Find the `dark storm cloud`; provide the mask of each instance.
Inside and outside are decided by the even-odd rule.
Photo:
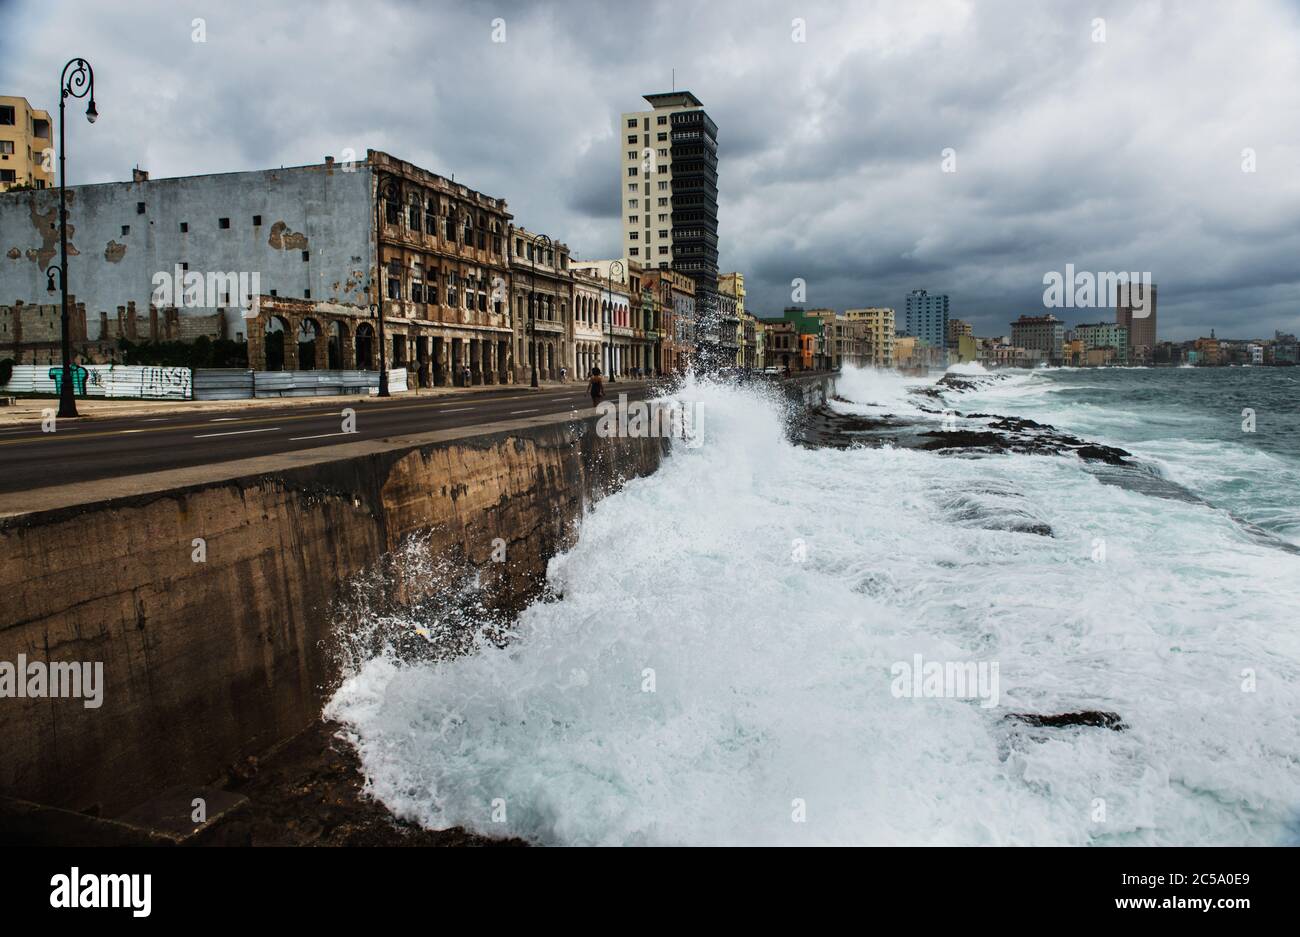
[[[1258,334],[1300,327],[1300,26],[1294,2],[1077,3],[940,0],[870,3],[653,3],[621,8],[605,3],[69,3],[8,3],[0,46],[0,88],[53,109],[60,65],[76,53],[94,63],[101,121],[69,123],[72,182],[121,180],[136,163],[159,176],[295,165],[378,147],[507,200],[518,221],[568,242],[579,257],[612,256],[620,249],[617,116],[675,82],[700,96],[719,125],[722,268],[745,272],[751,309],[773,315],[790,302],[791,279],[803,278],[814,306],[901,305],[910,288],[951,293],[954,314],[973,320],[979,334],[1003,334],[1016,314],[1042,312],[1042,276],[1052,270],[1150,270],[1159,286],[1161,335]],[[1068,322],[1104,318],[1102,310],[1065,310]],[[1243,148],[1257,153],[1257,172],[1240,172]],[[956,150],[957,172],[940,171],[945,147]],[[207,42],[191,42],[194,18],[206,20]],[[1105,18],[1106,42],[1093,42],[1095,17]],[[792,42],[795,18],[802,18],[807,42]],[[492,42],[496,18],[504,21],[506,42]]]

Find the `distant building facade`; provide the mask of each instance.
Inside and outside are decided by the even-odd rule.
[[[1125,364],[1128,360],[1128,348],[1129,344],[1127,327],[1111,322],[1102,321],[1095,323],[1082,323],[1075,326],[1073,330],[1075,338],[1081,342],[1085,351],[1110,348],[1113,352],[1108,363]]]
[[[1064,323],[1052,314],[1038,316],[1021,316],[1011,324],[1011,342],[1013,346],[1040,351],[1044,360],[1053,364],[1062,362],[1064,338]]]
[[[1155,284],[1129,283],[1120,283],[1117,288],[1116,324],[1128,329],[1129,359],[1134,363],[1148,364],[1152,362],[1153,351],[1157,343],[1157,288]]]
[[[869,307],[860,309],[849,309],[845,311],[845,317],[850,320],[859,320],[866,323],[872,352],[872,363],[878,368],[894,368],[896,322],[894,309],[885,307]]]
[[[914,290],[906,297],[905,316],[905,333],[920,340],[930,346],[941,350],[946,348],[949,316],[949,297],[945,294],[930,295],[925,289]]]
[[[0,95],[0,193],[18,186],[43,189],[56,185],[51,118],[49,112],[32,107],[25,97]]]

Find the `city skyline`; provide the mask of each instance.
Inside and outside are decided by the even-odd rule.
[[[1059,4],[1014,12],[1041,42],[1026,49],[998,31],[1001,4],[936,4],[921,10],[891,7],[853,18],[836,5],[812,5],[797,20],[784,7],[760,6],[743,23],[669,3],[637,42],[648,51],[624,63],[621,30],[599,17],[515,4],[448,6],[434,23],[395,3],[358,10],[334,4],[310,23],[278,11],[260,11],[264,28],[252,36],[238,26],[246,9],[86,11],[62,24],[68,48],[94,51],[102,119],[90,133],[78,131],[69,184],[121,181],[137,163],[155,178],[306,164],[375,147],[508,199],[512,213],[535,229],[559,232],[581,260],[620,254],[619,192],[614,161],[619,115],[647,93],[686,87],[700,97],[719,126],[720,270],[744,270],[750,310],[772,316],[791,303],[791,280],[804,280],[809,307],[902,307],[913,288],[952,296],[951,315],[971,322],[977,334],[1003,334],[1010,319],[1043,311],[1043,276],[1066,268],[1150,270],[1161,285],[1161,339],[1184,340],[1210,332],[1258,336],[1294,329],[1297,316],[1300,187],[1290,169],[1300,151],[1295,123],[1271,118],[1296,109],[1297,64],[1288,57],[1300,30],[1294,3],[1251,4],[1220,22],[1215,8],[1194,3],[1163,11],[1155,32],[1156,5],[1102,3],[1086,14]],[[60,18],[60,6],[13,3],[3,15],[19,25],[0,39],[0,88],[55,109],[58,66],[48,46],[16,44],[12,38]],[[364,16],[394,41],[349,48],[347,67],[321,67],[310,51],[359,31]],[[971,67],[918,75],[915,70],[934,49]],[[1060,314],[1068,326],[1114,315],[1095,307]],[[264,38],[282,28],[303,40],[268,53]],[[727,36],[712,56],[698,55],[703,36]],[[404,52],[421,48],[438,52],[408,68]],[[1253,52],[1248,62],[1235,54],[1247,35]],[[1105,42],[1094,42],[1096,17],[1105,19]],[[1254,172],[1241,171],[1246,148],[1254,151]],[[1121,84],[1143,93],[1117,95]]]

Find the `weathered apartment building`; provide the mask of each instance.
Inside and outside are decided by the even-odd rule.
[[[657,298],[659,347],[657,352],[660,373],[684,372],[690,368],[696,353],[695,320],[695,280],[683,273],[669,269],[643,270],[641,277],[643,288]]]
[[[17,186],[43,189],[56,183],[53,167],[52,120],[47,111],[32,107],[25,97],[0,95],[0,193]]]
[[[1063,356],[1064,332],[1064,323],[1051,314],[1032,316],[1023,315],[1011,323],[1011,344],[1016,347],[1042,352],[1043,359],[1054,364],[1060,363]]]
[[[574,283],[569,264],[569,249],[566,245],[520,227],[510,230],[510,262],[513,273],[511,291],[514,313],[516,380],[520,382],[531,380],[531,372],[536,362],[539,380],[559,379],[561,368],[574,369],[574,323],[570,311],[574,298]]]
[[[247,342],[249,366],[258,369],[377,368],[380,360],[380,310],[386,364],[407,369],[412,387],[465,383],[498,383],[526,380],[535,359],[542,379],[556,379],[562,367],[577,378],[573,280],[568,246],[556,240],[547,247],[531,231],[515,226],[507,202],[373,149],[362,162],[341,163],[328,156],[320,165],[153,180],[137,170],[132,181],[69,187],[69,258],[74,350],[83,361],[110,358],[119,337],[146,340],[221,338]],[[57,189],[0,194],[0,354],[24,360],[59,354],[50,334],[47,269],[58,262]],[[40,347],[25,338],[40,334]]]
[[[846,309],[845,318],[854,321],[866,322],[867,339],[871,348],[872,359],[871,363],[877,368],[893,368],[895,363],[895,343],[896,333],[895,310],[887,307],[869,307],[858,309]]]

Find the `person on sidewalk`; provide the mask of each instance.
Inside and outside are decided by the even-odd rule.
[[[604,396],[603,380],[599,368],[592,368],[588,389],[592,402],[592,407],[595,408]]]
[[[560,367],[560,378],[561,382],[565,382],[567,379],[567,367]]]

